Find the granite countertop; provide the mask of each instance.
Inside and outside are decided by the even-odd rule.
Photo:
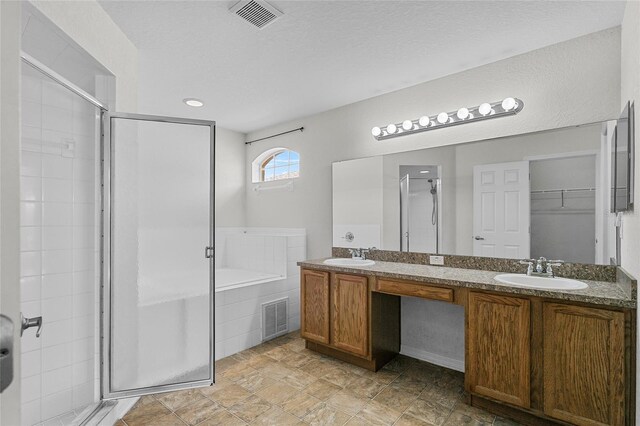
[[[403,263],[376,261],[375,265],[369,266],[347,267],[323,264],[325,259],[298,261],[298,266],[312,269],[374,276],[407,280],[458,287],[480,289],[519,295],[533,296],[625,308],[636,308],[636,300],[632,293],[617,282],[612,282],[581,280],[587,284],[589,288],[578,290],[537,289],[512,286],[498,281],[494,278],[502,272]]]

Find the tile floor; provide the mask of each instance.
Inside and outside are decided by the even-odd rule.
[[[216,362],[217,383],[212,387],[154,395],[144,397],[115,425],[119,426],[158,425],[195,426],[260,424],[269,425],[471,425],[493,425],[512,426],[516,423],[466,405],[463,401],[463,374],[400,355],[378,372],[374,373],[305,349],[303,340],[295,332]]]

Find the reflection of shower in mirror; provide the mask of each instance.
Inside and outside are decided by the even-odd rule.
[[[400,245],[401,251],[405,251],[439,253],[441,240],[440,231],[441,179],[441,167],[437,165],[423,165],[415,166],[399,166],[400,190]]]

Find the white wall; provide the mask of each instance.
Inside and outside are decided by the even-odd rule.
[[[640,108],[640,57],[640,3],[633,1],[628,1],[626,7],[621,30],[621,93],[619,106],[617,112],[621,111],[627,100],[636,101],[636,109]],[[635,149],[636,153],[635,172],[635,211],[623,214],[623,232],[621,244],[621,258],[622,266],[636,278],[640,278],[640,202],[638,189],[640,185],[640,156],[638,152],[640,136],[640,127],[637,121],[639,115],[636,111]],[[640,392],[636,388],[636,406],[640,405]],[[636,422],[640,422],[640,409],[636,413]],[[640,384],[640,370],[635,383]],[[636,362],[640,364],[640,357],[637,357]]]
[[[329,255],[332,241],[331,222],[331,163],[335,161],[517,134],[611,119],[619,111],[620,51],[620,29],[613,28],[415,86],[315,115],[251,133],[247,138],[254,139],[303,126],[306,130],[253,144],[247,148],[246,164],[266,150],[280,145],[292,149],[301,154],[301,177],[296,179],[294,191],[255,194],[252,190],[250,171],[244,172],[247,183],[247,224],[251,226],[289,226],[306,228],[308,232],[309,256],[313,258]],[[525,108],[519,115],[379,142],[372,138],[370,130],[373,126],[455,109],[465,105],[476,105],[485,101],[495,101],[508,96],[517,96],[525,102]]]

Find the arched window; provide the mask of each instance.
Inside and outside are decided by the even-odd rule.
[[[300,167],[300,157],[297,152],[283,148],[273,148],[263,153],[254,160],[252,164],[252,181],[255,183],[295,178],[299,177]]]

